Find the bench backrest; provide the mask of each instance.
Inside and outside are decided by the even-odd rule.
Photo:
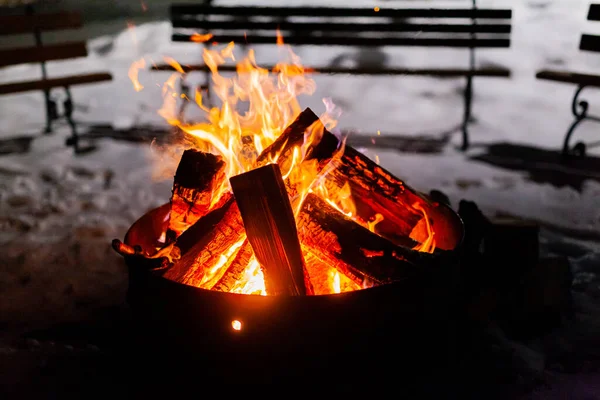
[[[47,78],[46,74],[45,61],[68,59],[87,56],[86,42],[82,41],[44,45],[42,39],[42,32],[81,28],[82,20],[80,13],[70,12],[60,12],[48,14],[35,14],[32,5],[25,6],[25,14],[17,15],[0,15],[0,36],[31,33],[36,41],[34,46],[4,49],[0,50],[0,67],[28,63],[34,63],[39,62],[42,66],[43,79]]]
[[[247,7],[239,6],[225,7],[204,5],[174,4],[170,8],[173,31],[172,41],[194,41],[194,33],[212,33],[211,42],[225,43],[230,42],[254,44],[272,44],[276,42],[277,30],[281,32],[285,43],[292,45],[414,46],[465,47],[509,47],[512,11],[508,9],[480,9],[476,8],[450,9],[335,8],[327,7]]]
[[[600,35],[583,34],[581,38],[580,45],[580,50],[595,52],[600,52]],[[588,13],[587,20],[592,21],[600,21],[600,4],[591,4]]]

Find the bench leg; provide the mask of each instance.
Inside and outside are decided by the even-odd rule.
[[[461,149],[465,152],[469,146],[468,127],[471,117],[472,95],[473,86],[472,81],[472,77],[470,74],[467,79],[464,96],[464,113],[462,127],[462,137],[463,141]]]
[[[588,114],[589,104],[587,100],[578,100],[581,93],[586,86],[584,85],[578,87],[574,95],[571,108],[572,114],[574,115],[575,119],[569,128],[567,132],[563,143],[562,154],[563,157],[568,157],[572,155],[584,156],[587,148],[583,142],[577,142],[572,148],[569,144],[572,135],[579,124],[586,119],[600,122],[600,118],[595,116],[591,116]]]
[[[46,110],[46,126],[44,130],[46,134],[52,133],[52,122],[58,118],[58,114],[57,110],[56,103],[50,96],[50,91],[45,89],[44,94]]]
[[[73,109],[73,103],[71,93],[69,88],[65,87],[67,98],[64,103],[64,114],[65,118],[71,129],[71,136],[67,139],[66,144],[68,146],[73,146],[75,152],[78,153],[79,151],[79,139],[76,125],[72,117]]]

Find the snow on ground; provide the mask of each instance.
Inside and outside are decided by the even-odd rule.
[[[168,201],[175,159],[145,145],[102,140],[98,151],[77,157],[63,144],[69,130],[62,124],[54,135],[38,137],[28,154],[0,156],[0,245],[4,246],[0,260],[0,291],[4,300],[0,302],[0,322],[15,326],[75,318],[125,295],[126,273],[122,260],[110,249],[110,239],[122,237],[131,223],[149,209]],[[514,71],[511,79],[475,79],[475,122],[471,129],[473,142],[512,142],[559,149],[571,117],[569,108],[574,86],[535,80],[536,69],[544,68],[576,69],[582,72],[598,72],[600,57],[577,51],[581,31],[600,32],[600,27],[585,23],[587,0],[507,1],[480,1],[481,7],[511,7],[514,11],[514,30],[511,49],[478,51],[479,65],[501,65]],[[440,155],[402,154],[389,150],[368,153],[381,159],[381,164],[419,190],[440,189],[449,195],[455,206],[460,199],[475,200],[488,215],[500,211],[569,228],[600,231],[600,182],[587,182],[581,192],[528,181],[524,174],[502,170],[468,160],[452,146]],[[200,61],[200,50],[193,45],[170,43],[170,24],[160,21],[90,40],[88,58],[49,63],[49,75],[109,70],[113,75],[114,81],[72,89],[77,106],[76,119],[85,123],[108,123],[119,129],[142,124],[165,125],[156,112],[162,102],[159,85],[170,75],[141,71],[140,80],[146,89],[136,93],[126,73],[134,59],[160,60],[165,54],[185,63]],[[316,76],[317,90],[313,97],[301,99],[303,105],[324,112],[322,97],[330,97],[344,110],[339,126],[364,134],[374,133],[412,135],[442,133],[461,121],[463,80],[403,77]],[[460,50],[304,48],[295,51],[306,65],[320,66],[343,54],[368,62],[382,58],[388,66],[465,66],[467,54]],[[25,134],[38,135],[44,122],[42,95],[36,92],[0,97],[0,138]],[[551,239],[583,249],[572,258],[582,278],[592,276],[598,262],[597,245],[548,234]],[[25,65],[0,69],[0,82],[39,76],[38,65]],[[277,61],[277,52],[267,47],[258,47],[257,60],[266,64]],[[581,128],[576,135],[589,139],[597,136],[598,127],[591,124]],[[421,2],[366,2],[382,6],[418,6]],[[591,91],[589,98],[593,104],[600,104],[600,95]],[[426,3],[460,6],[459,1]]]

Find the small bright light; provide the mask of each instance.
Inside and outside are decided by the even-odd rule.
[[[233,320],[231,323],[233,329],[237,331],[240,331],[242,329],[242,325],[241,321],[237,320]]]
[[[379,7],[375,7],[374,10],[375,12],[379,12],[380,10],[380,8]]]

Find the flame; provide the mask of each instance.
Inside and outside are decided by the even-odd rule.
[[[229,178],[256,168],[258,155],[281,135],[283,131],[301,112],[299,96],[314,94],[316,84],[307,73],[313,70],[304,67],[289,46],[285,46],[281,33],[277,29],[277,45],[287,50],[287,60],[279,63],[270,71],[257,65],[254,49],[249,50],[246,56],[237,61],[233,51],[236,45],[232,42],[224,46],[203,49],[203,59],[211,74],[212,92],[217,98],[218,106],[205,104],[201,90],[195,92],[193,101],[205,115],[204,122],[188,123],[182,121],[177,111],[177,101],[191,101],[187,97],[177,92],[177,82],[186,76],[184,68],[173,58],[165,57],[165,61],[175,70],[162,86],[163,106],[157,111],[167,122],[187,134],[187,139],[199,150],[220,155],[226,163],[226,170],[222,181],[217,184],[212,195],[211,208],[215,207],[226,193],[230,193]],[[311,146],[320,141],[325,129],[330,131],[335,128],[341,113],[331,100],[323,99],[325,111],[317,122],[307,130],[302,145],[293,148],[291,156],[280,162],[280,154],[272,155],[268,162],[279,163],[282,175],[290,189],[290,199],[295,215],[298,215],[304,200],[309,193],[315,193],[341,213],[374,232],[377,224],[384,219],[379,213],[365,220],[358,216],[350,183],[346,182],[340,189],[327,186],[325,177],[337,168],[344,153],[346,138],[342,138],[338,149],[326,165],[320,165],[317,160],[306,159]],[[196,286],[209,289],[222,277],[247,238],[244,234],[222,254],[214,265],[204,267],[203,274]],[[234,293],[266,295],[263,271],[253,255],[245,269],[244,276],[229,290]],[[361,289],[358,285],[334,268],[316,261],[312,268],[318,268],[328,286],[323,292],[334,293]],[[129,76],[137,92],[143,89],[138,78],[138,71],[147,65],[143,59],[133,63],[129,70]],[[433,251],[435,243],[424,209],[417,207],[424,215],[428,236],[417,248],[421,251]],[[221,75],[219,68],[231,61],[236,63],[236,73],[232,76]],[[195,42],[208,42],[214,35],[194,33],[190,39]]]
[[[202,34],[195,32],[190,36],[190,40],[197,43],[203,43],[209,41],[213,36],[214,35],[210,33],[206,34]]]
[[[228,248],[226,252],[221,254],[218,261],[214,266],[205,269],[205,273],[202,277],[201,281],[197,285],[198,287],[203,288],[212,288],[222,276],[225,271],[226,266],[231,262],[237,251],[244,243],[246,239],[246,235],[243,235],[242,239],[237,242]]]
[[[282,36],[280,31],[279,28],[276,31],[276,44],[279,46],[283,46],[284,44],[283,36]]]
[[[138,74],[139,76],[139,70],[146,68],[146,62],[144,58],[133,62],[128,71],[128,76],[132,82],[135,90],[138,92],[142,90],[144,87],[139,81]]]
[[[333,293],[340,293],[341,291],[340,275],[338,271],[336,269],[332,274],[332,287]]]
[[[436,247],[436,243],[434,238],[435,232],[431,228],[428,215],[423,207],[419,203],[415,203],[412,207],[419,211],[423,214],[423,218],[417,224],[414,228],[410,235],[410,237],[418,241],[419,239],[424,237],[425,239],[421,241],[422,242],[412,249],[423,252],[433,253]]]
[[[267,295],[264,280],[264,275],[256,258],[253,256],[249,263],[248,267],[246,268],[244,277],[235,284],[231,291],[233,293],[248,294]]]
[[[368,228],[371,232],[375,232],[375,226],[384,219],[383,215],[379,213],[375,214],[375,215],[373,220],[368,222]]]

